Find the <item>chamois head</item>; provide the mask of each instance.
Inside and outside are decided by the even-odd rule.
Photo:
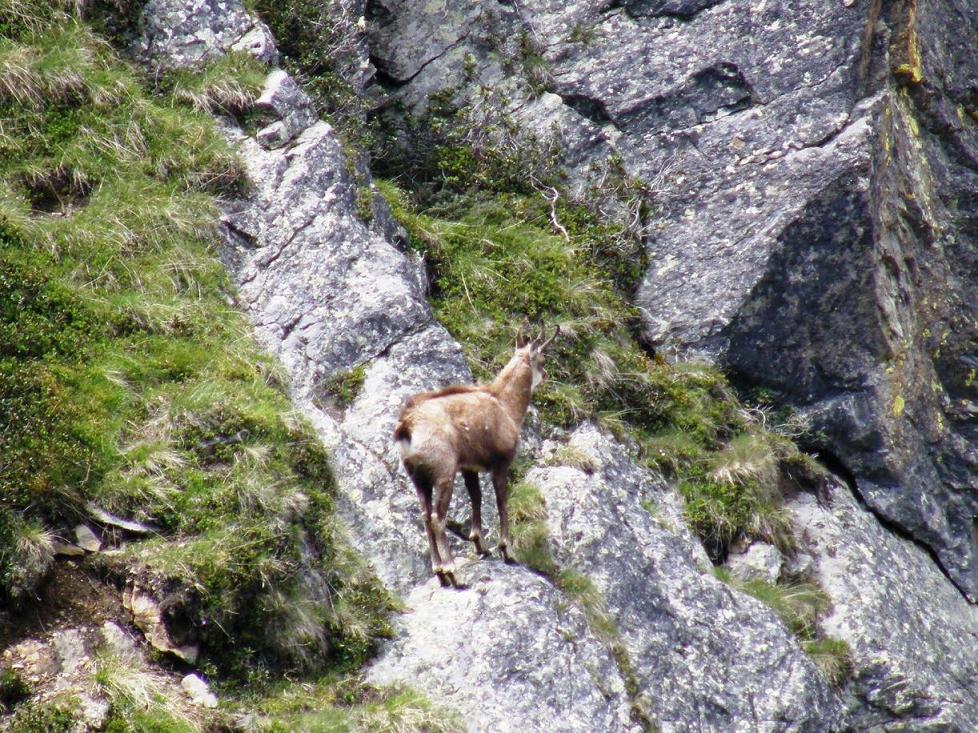
[[[518,330],[516,341],[516,356],[526,359],[532,371],[531,392],[544,381],[546,376],[543,366],[545,355],[545,350],[560,332],[560,326],[556,326],[554,332],[550,338],[546,338],[546,327],[541,324],[539,337],[532,339],[525,335],[526,324]]]

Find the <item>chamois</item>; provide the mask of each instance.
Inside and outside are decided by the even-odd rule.
[[[480,472],[490,472],[496,498],[500,524],[499,550],[505,562],[511,562],[507,505],[509,468],[515,457],[522,424],[533,391],[544,379],[543,362],[544,350],[560,332],[559,325],[552,336],[545,340],[545,327],[538,338],[527,343],[518,335],[514,354],[492,383],[475,385],[453,385],[440,390],[417,394],[409,398],[402,409],[393,437],[399,446],[404,466],[417,491],[431,556],[432,568],[442,585],[458,587],[453,560],[446,535],[446,519],[457,471],[461,469],[472,507],[470,539],[480,557],[488,555],[482,544]]]

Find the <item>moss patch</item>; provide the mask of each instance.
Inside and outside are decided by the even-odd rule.
[[[363,386],[366,376],[366,365],[361,365],[352,369],[335,374],[330,377],[324,382],[322,389],[340,409],[344,409],[350,406],[359,394]]]

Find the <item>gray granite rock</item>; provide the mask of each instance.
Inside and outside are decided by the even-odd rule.
[[[182,678],[180,685],[193,704],[208,708],[216,708],[218,704],[218,699],[211,691],[208,684],[202,678],[195,674],[188,674]]]
[[[590,632],[583,614],[568,603],[550,583],[523,568],[506,565],[498,561],[481,561],[461,567],[458,578],[469,587],[460,591],[444,591],[434,579],[418,587],[405,599],[409,611],[399,620],[398,637],[381,659],[367,671],[367,681],[379,684],[407,684],[423,689],[435,699],[461,712],[470,733],[533,731],[552,731],[556,733],[638,731],[631,721],[625,684],[609,651]]]
[[[838,700],[774,613],[754,599],[735,592],[711,576],[696,544],[675,531],[663,506],[672,493],[647,471],[636,466],[615,442],[587,424],[575,431],[568,444],[592,458],[594,470],[589,472],[567,466],[533,468],[524,479],[538,487],[545,500],[550,538],[557,564],[587,576],[600,592],[617,627],[635,673],[640,699],[664,731],[786,730],[815,731],[832,729],[838,721]]]
[[[761,542],[752,543],[743,553],[732,553],[727,557],[726,565],[732,576],[741,580],[762,580],[769,583],[775,583],[779,578],[785,563],[785,559],[781,552],[774,546]]]
[[[169,68],[186,68],[219,58],[232,51],[250,54],[267,63],[274,63],[278,57],[274,41],[266,25],[247,12],[239,0],[149,0],[141,9],[138,35],[130,49],[145,65]]]
[[[832,614],[821,623],[828,636],[845,640],[851,646],[855,673],[845,689],[850,729],[881,731],[971,731],[978,716],[978,609],[968,603],[937,567],[928,552],[918,544],[885,530],[873,515],[855,500],[849,487],[836,483],[829,487],[830,507],[820,506],[813,497],[802,493],[788,504],[809,552],[815,556],[814,577],[832,598]]]

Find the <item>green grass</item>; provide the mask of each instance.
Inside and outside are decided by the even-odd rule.
[[[5,723],[8,730],[18,733],[69,733],[76,730],[81,718],[78,700],[73,697],[63,696],[43,703],[20,705],[14,713]]]
[[[306,733],[460,733],[466,728],[453,712],[434,705],[419,693],[407,688],[376,688],[355,677],[328,677],[300,685],[288,684],[274,684],[249,697],[242,698],[235,704],[254,714],[254,730],[264,733],[291,733],[296,730]]]
[[[521,564],[549,577],[556,577],[558,568],[552,556],[549,543],[549,534],[546,524],[546,509],[544,500],[538,488],[532,484],[525,482],[519,482],[510,486],[508,505],[508,510],[511,523],[511,548],[514,558]]]
[[[94,687],[110,703],[109,715],[104,730],[113,733],[198,733],[202,728],[199,719],[182,710],[181,699],[173,699],[172,682],[159,673],[147,670],[137,658],[125,658],[103,650],[95,658],[95,667],[92,679]]]
[[[350,549],[333,516],[334,481],[327,456],[308,425],[292,412],[279,368],[256,344],[244,316],[229,306],[234,291],[212,248],[216,238],[216,195],[233,195],[245,188],[242,169],[204,110],[241,111],[255,91],[264,72],[253,62],[234,56],[199,70],[147,81],[86,26],[49,4],[0,2],[0,21],[17,30],[0,42],[0,379],[0,589],[8,601],[28,600],[48,561],[49,534],[87,516],[86,502],[157,527],[155,540],[128,543],[125,554],[100,559],[111,572],[153,575],[162,585],[185,588],[186,612],[202,634],[206,662],[233,674],[264,665],[318,669],[326,665],[358,665],[387,630],[388,596]],[[302,578],[311,571],[323,576],[331,603],[306,603]]]
[[[803,649],[816,665],[824,677],[835,687],[841,687],[851,678],[853,671],[853,662],[851,649],[845,640],[823,638],[803,642]]]
[[[251,55],[241,52],[233,52],[209,63],[199,70],[178,70],[171,73],[162,80],[161,91],[170,94],[173,101],[187,104],[197,110],[222,114],[241,115],[249,111],[252,103],[259,95],[268,71],[265,66]]]

